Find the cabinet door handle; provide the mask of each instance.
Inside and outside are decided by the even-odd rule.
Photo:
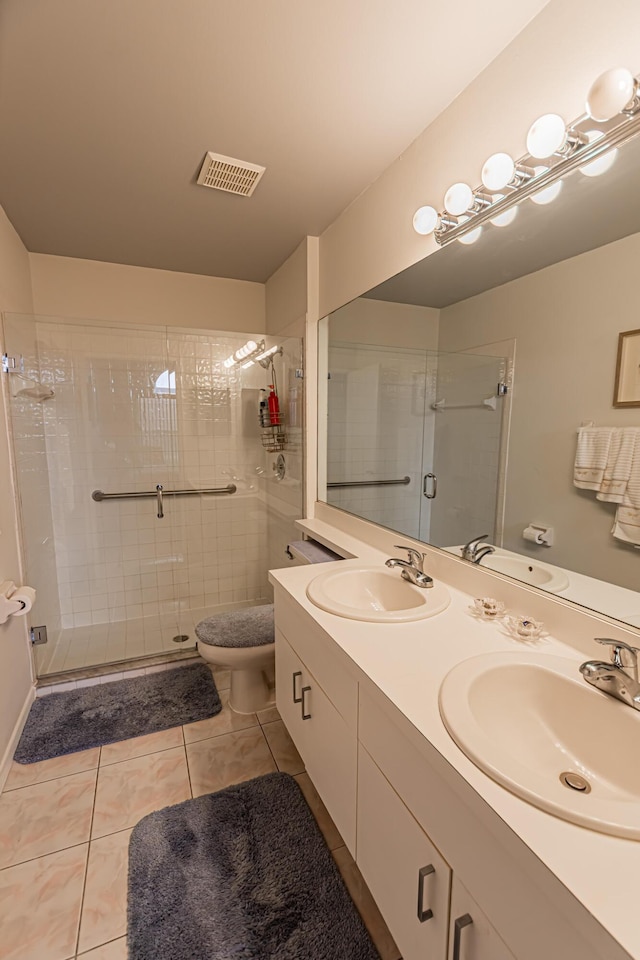
[[[302,677],[302,671],[297,671],[292,674],[293,688],[293,703],[302,703],[302,695],[297,696],[296,691],[296,680],[298,677]]]
[[[303,686],[301,690],[301,707],[302,719],[305,720],[311,719],[311,714],[306,712],[305,699],[305,694],[311,690],[311,686]]]
[[[424,909],[424,888],[425,878],[430,875],[435,874],[435,868],[433,864],[429,864],[419,870],[418,877],[418,901],[417,914],[418,918],[421,923],[425,922],[433,917],[433,912],[430,908]]]
[[[454,926],[453,960],[461,960],[461,931],[467,926],[473,923],[472,917],[467,913],[455,919]]]

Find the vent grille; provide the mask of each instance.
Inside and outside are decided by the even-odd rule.
[[[210,152],[207,152],[197,180],[197,184],[243,196],[251,196],[262,176],[265,171],[265,167]]]

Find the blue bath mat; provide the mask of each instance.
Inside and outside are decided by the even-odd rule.
[[[28,764],[206,719],[220,712],[221,702],[210,670],[205,664],[197,663],[188,666],[43,696],[34,701],[14,757],[17,762]]]
[[[345,960],[380,960],[296,781],[287,774],[274,773],[149,814],[133,828],[129,850],[128,933],[129,960]]]

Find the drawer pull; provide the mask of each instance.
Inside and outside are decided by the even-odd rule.
[[[301,707],[302,719],[305,720],[311,719],[311,714],[306,712],[305,699],[305,694],[311,690],[311,686],[304,686],[301,690]]]
[[[455,919],[454,926],[454,935],[453,956],[453,960],[461,960],[461,933],[464,928],[465,927],[473,923],[472,917],[467,913]]]
[[[433,912],[430,908],[424,909],[424,890],[425,878],[430,875],[435,874],[435,868],[432,863],[419,870],[418,878],[418,900],[417,915],[421,924],[433,917]]]
[[[293,686],[293,703],[302,703],[302,696],[297,696],[296,691],[296,680],[298,677],[302,677],[302,671],[297,671],[292,674]]]

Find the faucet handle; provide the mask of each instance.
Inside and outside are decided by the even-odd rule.
[[[422,572],[423,559],[426,557],[426,553],[422,553],[413,548],[406,545],[399,545],[395,544],[394,549],[403,550],[407,552],[410,563]]]
[[[470,547],[477,546],[484,540],[488,539],[489,534],[486,534],[475,537],[466,544],[466,547]]]
[[[631,664],[634,674],[634,679],[637,680],[638,670],[638,653],[640,653],[640,648],[630,645],[623,641],[609,638],[600,638],[596,637],[595,640],[602,645],[613,647],[611,657],[613,665],[621,669],[626,669],[622,659],[622,650],[626,651],[630,656],[631,660]]]

